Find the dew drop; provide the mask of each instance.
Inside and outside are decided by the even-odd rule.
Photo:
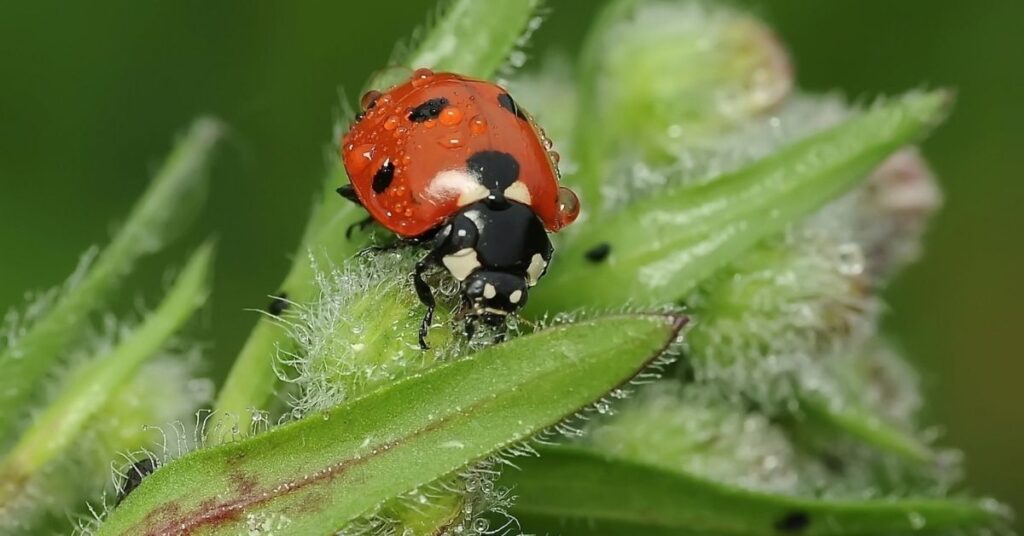
[[[372,108],[376,105],[378,99],[381,97],[382,93],[376,90],[370,90],[363,94],[360,101],[360,104],[363,110],[368,110]]]
[[[838,268],[841,274],[849,276],[856,276],[862,274],[865,268],[865,261],[863,253],[859,245],[855,243],[848,243],[841,245],[838,249]]]
[[[457,137],[449,137],[441,140],[440,143],[444,147],[452,149],[462,147],[463,143],[462,139]]]
[[[438,120],[442,125],[449,126],[454,126],[459,124],[463,118],[463,113],[460,108],[453,106],[448,106],[442,110]]]
[[[470,121],[470,129],[473,134],[478,135],[485,133],[487,130],[487,123],[485,119],[478,115],[473,117]]]
[[[559,188],[558,197],[558,207],[559,209],[558,222],[561,227],[568,226],[576,220],[580,211],[580,204],[577,195],[570,189],[564,186]]]
[[[399,124],[399,120],[397,116],[389,116],[385,121],[383,126],[385,130],[391,131],[396,129]]]
[[[556,151],[550,150],[547,154],[549,158],[553,165],[557,166],[559,164],[560,160],[560,154]]]
[[[429,80],[434,74],[432,70],[424,68],[421,68],[414,71],[411,77],[411,82],[414,87],[420,87],[426,84]]]

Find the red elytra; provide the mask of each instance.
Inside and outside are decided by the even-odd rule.
[[[528,205],[551,233],[575,221],[579,211],[579,202],[572,190],[558,185],[557,154],[551,150],[551,143],[529,115],[518,107],[504,88],[490,82],[472,79],[451,73],[435,73],[420,68],[409,80],[382,93],[373,90],[364,96],[362,118],[352,126],[341,141],[342,158],[352,186],[360,202],[377,222],[404,238],[417,237],[439,226],[464,206],[487,195],[468,170],[467,159],[482,151],[499,151],[512,156],[518,165],[517,185],[512,200]]]

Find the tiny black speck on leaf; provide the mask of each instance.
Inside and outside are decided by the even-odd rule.
[[[793,511],[788,513],[777,521],[774,526],[775,530],[783,533],[792,534],[797,534],[803,532],[810,524],[810,518],[807,512],[801,511]]]
[[[601,243],[587,250],[584,255],[588,261],[595,263],[599,263],[605,260],[609,256],[611,249],[610,243]]]

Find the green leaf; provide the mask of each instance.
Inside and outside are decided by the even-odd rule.
[[[932,534],[977,528],[1005,527],[1008,520],[1004,508],[991,501],[918,498],[862,500],[814,499],[754,492],[720,484],[687,474],[665,470],[576,448],[550,447],[541,450],[541,456],[517,463],[522,471],[505,471],[500,484],[514,486],[519,498],[512,511],[527,533],[618,536],[635,535],[777,536],[781,534],[863,536],[911,534]]]
[[[673,188],[589,222],[562,247],[549,275],[531,299],[534,312],[570,310],[582,306],[616,306],[626,303],[646,304],[679,301],[699,283],[760,240],[779,231],[853,186],[891,152],[924,136],[944,115],[950,103],[950,93],[938,91],[929,93],[915,93],[874,108],[831,129],[806,138],[750,166],[699,186]],[[610,253],[601,263],[587,260],[586,251],[608,244]]]
[[[211,268],[213,247],[208,243],[196,251],[159,307],[136,329],[108,353],[85,365],[69,380],[55,400],[39,414],[14,447],[0,463],[0,514],[8,501],[16,497],[22,484],[27,482],[39,470],[62,455],[76,440],[104,406],[133,376],[142,364],[156,353],[205,301],[208,294],[207,284]]]
[[[451,362],[384,387],[349,403],[248,439],[193,453],[160,469],[141,484],[99,529],[98,534],[236,534],[245,529],[247,520],[265,520],[275,527],[283,523],[290,534],[328,534],[391,498],[431,482],[550,426],[628,380],[675,341],[684,322],[682,318],[658,315],[613,316],[555,327],[487,348],[463,360]]]
[[[522,36],[532,25],[540,0],[515,0],[499,2],[481,2],[474,0],[453,0],[443,14],[426,32],[418,46],[399,57],[398,63],[411,67],[424,67],[455,72],[484,79],[490,78],[503,63]],[[302,303],[314,298],[313,269],[310,263],[310,254],[321,261],[340,262],[367,246],[366,236],[357,234],[352,240],[346,238],[346,229],[366,216],[365,211],[335,194],[334,189],[348,182],[344,169],[336,161],[328,172],[322,197],[313,210],[292,265],[278,291],[292,301]],[[219,415],[243,416],[253,409],[266,409],[279,383],[273,367],[275,347],[288,345],[287,333],[271,320],[262,318],[257,324],[242,348],[219,394],[215,407]],[[367,87],[381,89],[397,82],[386,70],[369,80]],[[240,432],[245,433],[247,427],[242,425]]]
[[[477,0],[452,0],[447,7],[443,16],[434,24],[415,50],[403,58],[403,64],[411,68],[428,67],[435,70],[455,72],[483,78],[488,78],[502,66],[522,39],[524,32],[531,32],[541,22],[535,13],[543,0],[510,0],[499,2],[481,2]]]
[[[21,416],[25,404],[39,391],[43,378],[62,354],[89,326],[87,316],[100,307],[140,257],[158,251],[187,225],[204,201],[207,183],[207,170],[213,147],[222,136],[223,126],[213,119],[205,118],[194,122],[187,133],[178,143],[109,246],[101,253],[80,282],[62,294],[50,311],[13,345],[0,353],[0,437],[0,445],[9,439],[15,422]]]
[[[852,403],[831,403],[825,397],[812,394],[801,394],[799,398],[799,407],[802,413],[812,424],[843,433],[877,449],[894,454],[914,463],[930,465],[938,462],[935,452],[926,444],[911,433],[885,421],[868,408]]]

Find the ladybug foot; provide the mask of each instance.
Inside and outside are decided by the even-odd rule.
[[[359,221],[352,224],[347,228],[345,233],[346,239],[351,239],[353,231],[358,230],[362,232],[373,224],[375,220],[371,216],[367,216],[367,217]]]
[[[422,350],[428,350],[430,347],[426,341],[426,338],[429,332],[429,329],[432,323],[432,318],[434,310],[433,306],[427,308],[427,310],[421,322],[418,338],[419,345]]]

